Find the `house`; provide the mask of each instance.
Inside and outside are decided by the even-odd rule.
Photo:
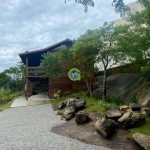
[[[80,90],[85,90],[86,88],[86,87],[83,81],[71,81],[67,75],[62,77],[58,80],[58,79],[43,78],[44,72],[40,70],[39,69],[40,62],[42,58],[42,55],[48,52],[52,53],[54,52],[58,52],[60,51],[60,47],[63,46],[71,47],[73,43],[73,41],[69,39],[66,39],[64,40],[52,45],[45,48],[33,51],[27,51],[24,53],[20,53],[19,55],[21,59],[26,66],[26,77],[25,94],[26,98],[30,97],[32,95],[43,92],[47,92],[50,99],[51,98],[52,98],[54,94],[55,93],[59,90],[60,90],[65,93],[76,92]]]

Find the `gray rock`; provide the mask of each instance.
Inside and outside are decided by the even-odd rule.
[[[75,105],[78,99],[72,98],[68,100],[67,105],[69,107],[75,107]]]
[[[143,107],[150,107],[150,99],[148,100],[144,100],[143,104],[142,102],[141,105]]]
[[[134,135],[132,136],[137,143],[146,150],[150,150],[150,136],[145,135],[138,133],[134,133],[136,134],[132,134]]]
[[[85,100],[79,99],[78,99],[75,104],[75,109],[78,110],[85,108],[86,102]]]
[[[117,120],[121,123],[125,121],[131,117],[133,113],[131,112],[126,112],[122,117]]]
[[[66,103],[63,102],[58,105],[58,109],[64,109],[62,108],[66,107]]]
[[[111,119],[115,118],[120,117],[123,115],[122,111],[120,111],[118,107],[113,107],[109,109],[105,114],[107,118],[113,118]]]
[[[65,116],[63,117],[67,119],[65,120],[69,120],[74,117],[75,113],[75,109],[73,107],[70,107],[66,108],[63,114]]]
[[[135,122],[136,121],[138,121],[142,119],[143,117],[144,119],[144,115],[141,114],[137,112],[134,112],[132,116],[131,115],[131,120]]]
[[[135,103],[129,103],[129,108],[130,106],[132,110],[135,111],[140,111],[141,107],[139,104]]]
[[[150,116],[150,107],[146,107],[148,108],[141,108],[140,112],[141,114]]]
[[[77,110],[83,109],[85,107],[86,103],[86,101],[85,100],[72,98],[68,100],[67,106],[69,107],[73,107]]]
[[[85,123],[89,121],[89,114],[86,112],[81,111],[77,113],[76,118],[75,120],[77,124],[81,124]]]
[[[102,118],[98,120],[95,124],[96,131],[101,134],[104,138],[107,138],[113,135],[115,132],[116,127],[117,127],[115,123],[114,122],[114,121],[109,120],[111,119],[107,119],[102,117]]]

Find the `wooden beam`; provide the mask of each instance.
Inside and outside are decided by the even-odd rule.
[[[26,57],[26,83],[25,88],[26,86],[25,91],[25,95],[27,101],[28,99],[28,77],[27,79],[28,75],[28,57]]]

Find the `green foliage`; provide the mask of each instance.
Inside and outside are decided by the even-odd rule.
[[[142,74],[147,77],[150,77],[150,61],[148,61],[146,66],[145,67],[141,67]]]
[[[4,89],[0,91],[0,102],[2,102],[10,97],[11,92],[10,89],[4,90],[6,89]]]
[[[130,102],[133,103],[138,103],[138,101],[137,94],[135,94],[131,97]]]
[[[87,97],[89,98],[90,96],[90,94],[87,90],[85,94],[86,96]]]
[[[65,47],[61,47],[61,50],[59,52],[55,53],[49,53],[49,52],[45,54],[42,56],[43,58],[40,64],[40,69],[44,70],[47,74],[47,76],[48,78],[50,74],[52,77],[56,76],[54,77],[58,78],[62,76],[68,72],[73,66],[73,57],[71,52],[69,48]]]
[[[59,99],[62,95],[62,93],[59,89],[54,95],[54,99],[55,98]]]
[[[112,101],[111,97],[110,96],[106,96],[106,99],[107,103],[111,103]]]
[[[113,102],[118,106],[120,106],[121,105],[121,101],[119,97],[117,96],[115,97],[113,97]]]
[[[97,92],[93,93],[93,97],[96,101],[97,100],[99,99],[99,96]]]
[[[126,11],[127,11],[129,10],[129,6],[128,8],[123,1],[124,0],[112,0],[112,5],[114,6],[115,12],[120,14],[121,17],[125,15]],[[90,7],[94,7],[94,3],[95,5],[94,0],[75,0],[76,3],[81,4],[84,6],[84,11],[87,12],[88,10],[89,5]],[[65,0],[65,2],[70,1],[72,0]]]
[[[10,90],[14,92],[17,91],[22,91],[24,89],[25,81],[25,67],[23,63],[22,62],[18,62],[18,64],[14,67],[10,67],[10,68],[5,70],[4,72],[0,73],[0,87],[1,85],[5,87],[3,88],[8,88],[12,89]]]
[[[127,21],[129,21],[129,24],[127,25],[120,26],[116,27],[116,31],[114,32],[118,33],[116,37],[116,41],[117,41],[116,45],[115,50],[117,53],[116,57],[123,63],[126,62],[126,63],[130,63],[134,62],[136,66],[137,62],[139,64],[145,62],[150,56],[150,49],[149,51],[150,43],[149,41],[150,37],[150,14],[150,1],[148,0],[140,0],[140,2],[143,6],[144,9],[140,12],[130,12],[128,16],[127,17]]]
[[[1,72],[0,75],[0,86],[2,86],[7,87],[7,86],[11,79],[12,78],[5,73],[6,72]]]
[[[110,107],[110,103],[102,101],[100,101],[99,104],[105,108],[107,111]]]

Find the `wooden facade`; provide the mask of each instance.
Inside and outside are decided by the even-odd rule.
[[[27,99],[32,95],[35,94],[42,92],[47,92],[49,98],[53,98],[54,93],[55,93],[59,90],[60,90],[65,94],[72,92],[76,92],[80,90],[86,90],[86,88],[85,84],[82,80],[80,81],[71,81],[68,76],[67,74],[59,79],[51,78],[47,79],[43,78],[45,72],[39,69],[40,62],[44,53],[51,52],[51,53],[60,51],[59,50],[60,46],[64,45],[68,47],[72,46],[73,42],[72,40],[68,39],[67,39],[60,42],[46,48],[42,49],[23,53],[19,54],[19,55],[23,62],[26,66],[26,78],[25,95]],[[94,75],[93,77],[93,83],[94,81]]]

